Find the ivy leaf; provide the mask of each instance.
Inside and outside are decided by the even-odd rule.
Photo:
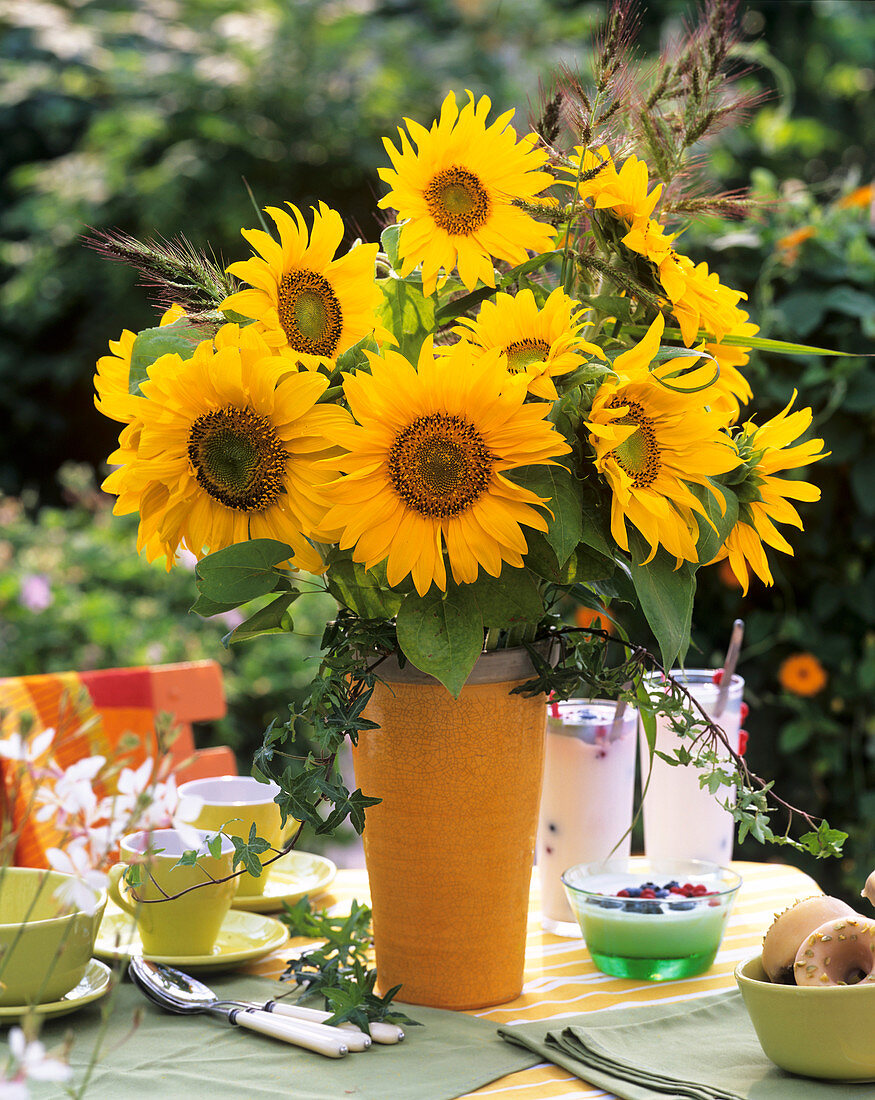
[[[263,869],[260,861],[257,857],[270,850],[270,843],[263,838],[258,836],[255,824],[253,822],[247,840],[236,836],[228,837],[234,845],[235,850],[233,860],[233,866],[236,871],[238,864],[255,877],[260,877]]]
[[[399,645],[402,651],[415,667],[436,677],[457,698],[483,647],[484,633],[480,610],[474,603],[463,596],[460,589],[451,589],[445,594],[434,588],[423,598],[412,592],[406,596],[397,615],[396,626]]]
[[[642,609],[659,645],[664,667],[671,670],[679,656],[683,660],[689,641],[693,603],[696,586],[695,572],[690,563],[684,562],[676,570],[675,559],[660,547],[653,559],[645,565],[637,563],[645,561],[651,548],[637,530],[631,529],[629,539],[632,555],[631,576]]]
[[[235,607],[259,596],[265,595],[283,586],[289,587],[287,576],[274,567],[292,556],[292,547],[273,539],[257,539],[234,544],[205,557],[197,564],[195,572],[198,589],[202,596],[215,603]]]
[[[262,635],[285,633],[293,631],[293,621],[287,610],[300,594],[299,590],[294,589],[282,594],[255,613],[229,633],[223,637],[222,641],[226,648],[231,644],[249,640]]]
[[[198,344],[206,338],[204,332],[192,325],[186,319],[180,319],[170,325],[146,329],[137,334],[132,350],[129,377],[129,392],[133,395],[140,395],[142,383],[148,379],[147,369],[160,357],[167,354],[178,354],[184,359],[190,358]]]

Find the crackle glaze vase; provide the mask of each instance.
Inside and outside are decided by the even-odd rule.
[[[522,989],[528,903],[543,766],[546,711],[544,695],[525,698],[509,691],[534,676],[526,650],[486,652],[478,661],[457,701],[436,679],[408,665],[402,671],[393,657],[379,667],[381,676],[365,714],[381,728],[361,733],[354,755],[356,782],[365,794],[383,799],[367,811],[363,841],[371,890],[376,963],[382,992],[401,984],[398,1001],[455,1009],[470,1009],[507,1002]]]

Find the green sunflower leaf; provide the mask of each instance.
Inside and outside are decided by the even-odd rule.
[[[139,395],[141,384],[148,379],[147,370],[159,357],[168,354],[177,354],[184,359],[190,358],[198,344],[205,338],[204,332],[183,318],[170,325],[142,330],[136,337],[132,351],[129,378],[129,394]]]
[[[299,590],[294,589],[284,593],[256,612],[233,630],[223,637],[222,642],[226,648],[231,644],[249,640],[262,635],[293,632],[294,626],[293,621],[288,609],[300,594]]]
[[[553,514],[548,520],[546,539],[555,552],[560,565],[564,565],[583,536],[583,496],[581,484],[564,465],[558,464],[521,467],[507,472],[506,476],[515,483],[547,499],[546,505]]]
[[[225,605],[229,609],[288,585],[287,576],[274,567],[292,556],[292,547],[274,539],[256,539],[234,544],[205,557],[197,565],[195,571],[198,590],[201,595],[213,603]]]
[[[377,285],[381,288],[384,300],[379,313],[382,322],[398,341],[398,351],[415,365],[423,342],[435,330],[435,303],[433,297],[424,295],[420,284],[396,277],[377,280]]]
[[[400,266],[399,245],[401,233],[403,227],[397,224],[388,226],[381,234],[381,245],[383,250],[386,254],[393,269],[398,270]]]
[[[725,498],[725,511],[721,511],[720,501],[707,487],[698,485],[690,485],[691,490],[703,506],[711,524],[701,515],[696,512],[699,534],[696,546],[699,562],[703,564],[710,562],[719,550],[738,519],[738,498],[732,490],[721,484],[714,482],[715,489]]]
[[[468,599],[475,602],[480,611],[483,625],[487,628],[511,629],[516,626],[538,622],[544,616],[544,605],[537,582],[529,570],[505,566],[501,570],[500,577],[495,578],[481,570],[476,582],[459,586],[457,590],[462,600]]]
[[[484,634],[482,617],[478,606],[463,594],[463,589],[450,589],[446,594],[433,587],[423,598],[414,593],[408,594],[402,603],[396,619],[398,642],[407,659],[417,668],[437,678],[456,699],[483,648]]]
[[[652,560],[644,565],[651,548],[637,530],[630,528],[629,541],[632,559],[631,566],[632,581],[642,609],[657,640],[666,670],[672,668],[678,658],[683,659],[689,642],[693,603],[696,586],[695,569],[686,561],[676,570],[674,557],[661,548]]]
[[[327,560],[328,570],[325,578],[328,590],[340,604],[348,608],[361,618],[370,619],[390,619],[397,614],[404,594],[389,587],[384,564],[369,570],[359,563],[353,561],[349,551],[332,550]]]

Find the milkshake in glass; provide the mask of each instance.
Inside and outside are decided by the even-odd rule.
[[[561,879],[562,872],[576,864],[630,855],[630,838],[628,831],[632,821],[638,714],[634,707],[627,707],[615,728],[616,702],[603,700],[572,700],[548,705],[545,770],[540,809],[537,854],[541,891],[542,926],[547,932],[579,938],[581,930],[569,905]]]
[[[672,766],[654,755],[652,774],[643,805],[644,839],[646,856],[651,859],[700,859],[726,866],[732,858],[735,824],[732,815],[719,803],[734,799],[734,788],[721,785],[714,796],[700,787],[699,779],[704,773],[693,765]],[[685,686],[710,718],[725,731],[730,747],[738,752],[744,680],[734,674],[720,716],[714,716],[713,712],[719,690],[713,679],[716,670],[672,670],[671,676]],[[690,737],[680,738],[671,728],[670,720],[665,716],[658,716],[656,749],[671,756],[682,746],[690,748]],[[643,728],[641,734],[641,774],[642,790],[647,777],[649,753]],[[717,755],[728,759],[721,745],[717,744]]]

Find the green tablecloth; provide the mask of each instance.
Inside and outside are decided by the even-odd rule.
[[[727,992],[678,1003],[666,1003],[602,1010],[558,1020],[500,1028],[500,1032],[510,1043],[519,1044],[624,1100],[843,1100],[871,1100],[875,1093],[873,1084],[839,1084],[792,1076],[774,1066],[763,1053],[739,993]]]
[[[127,981],[106,998],[68,1016],[44,1021],[40,1039],[50,1048],[71,1031],[75,1039],[70,1058],[78,1085],[99,1033],[103,1011],[108,1008],[109,1022],[102,1044],[102,1052],[85,1095],[90,1100],[140,1100],[144,1097],[166,1100],[257,1100],[264,1097],[290,1097],[296,1100],[449,1100],[512,1072],[537,1064],[541,1057],[501,1041],[493,1023],[462,1014],[412,1006],[400,1006],[425,1027],[406,1027],[407,1039],[396,1046],[373,1044],[370,1050],[335,1060],[240,1029],[208,1016],[174,1016],[155,1008]],[[204,975],[205,982],[223,997],[262,1001],[288,991],[288,986],[258,977]],[[59,1085],[32,1086],[35,1097],[60,1096]]]

